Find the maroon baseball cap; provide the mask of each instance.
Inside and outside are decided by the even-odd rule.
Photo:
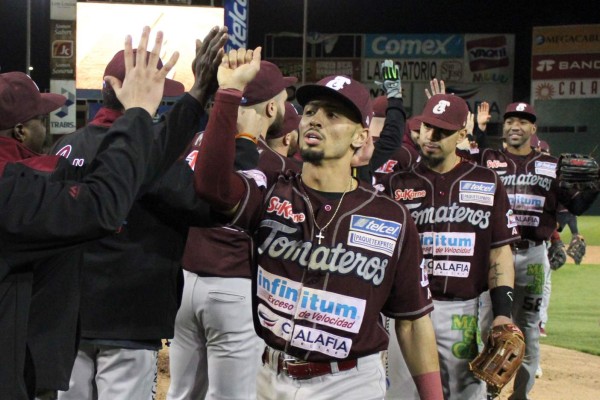
[[[438,94],[431,97],[427,102],[422,114],[418,117],[422,122],[441,129],[456,131],[465,127],[469,110],[465,101],[461,98],[457,96],[449,94]]]
[[[530,138],[530,146],[536,148],[534,147],[539,147],[541,141],[537,135],[538,134],[532,134]]]
[[[419,117],[412,117],[407,120],[406,125],[407,123],[406,127],[408,132],[413,131],[420,131],[421,123],[422,123],[420,119],[417,118]]]
[[[322,96],[331,96],[341,101],[350,107],[360,119],[363,127],[368,127],[373,114],[373,107],[369,92],[365,86],[359,82],[354,80],[347,76],[339,75],[333,75],[325,78],[314,84],[305,85],[299,88],[296,93],[297,100],[303,107],[310,101]]]
[[[550,149],[549,144],[545,141],[540,139],[539,144],[537,147],[539,147],[541,152],[543,152],[550,153]]]
[[[388,105],[388,103],[387,96],[384,95],[376,97],[373,101],[373,111],[374,115],[372,116],[376,117],[385,118],[386,116],[386,112]]]
[[[65,96],[51,93],[40,93],[39,89],[33,80],[27,75],[21,72],[9,72],[0,75],[0,129],[6,129],[11,128],[20,123],[26,122],[39,115],[45,115],[63,106],[67,100]]]
[[[534,124],[537,118],[536,113],[534,107],[529,104],[522,102],[516,102],[509,104],[506,109],[504,116],[504,120],[505,119],[512,116],[517,116],[528,120]]]
[[[103,76],[112,76],[118,79],[122,82],[125,78],[125,66],[124,49],[115,54],[111,61],[107,65]],[[165,80],[163,97],[174,97],[182,95],[185,91],[184,85],[177,81],[167,78]],[[163,64],[162,60],[159,58],[157,65],[158,68],[162,68]],[[135,55],[137,52],[137,48],[132,51]],[[147,60],[149,57],[151,52],[147,52]],[[134,65],[136,60],[134,56]]]
[[[293,130],[298,129],[301,118],[298,111],[294,105],[289,102],[285,102],[285,113],[284,120],[282,126],[280,130],[276,132],[269,132],[267,139],[274,139],[279,138],[284,136]]]
[[[284,77],[280,69],[275,64],[263,60],[260,64],[260,69],[255,78],[246,86],[241,103],[242,106],[251,106],[271,99],[285,89],[291,86],[297,82],[297,77]]]

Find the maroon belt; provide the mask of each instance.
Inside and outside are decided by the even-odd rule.
[[[310,379],[316,377],[338,372],[349,370],[357,366],[357,359],[332,362],[312,362],[304,361],[293,358],[286,358],[285,354],[281,352],[272,350],[267,346],[262,356],[263,364],[274,365],[275,361],[271,362],[271,355],[276,356],[276,367],[278,374],[282,372],[291,378],[299,380]]]

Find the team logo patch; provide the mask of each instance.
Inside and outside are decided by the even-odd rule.
[[[72,150],[72,146],[71,145],[67,145],[63,147],[55,154],[57,155],[66,158],[68,158]]]
[[[543,212],[545,201],[545,197],[541,196],[534,195],[516,194],[510,194],[508,195],[512,210],[523,211],[541,213]]]
[[[197,161],[198,151],[199,150],[194,150],[188,154],[185,159],[189,166],[192,170],[195,170],[195,165]]]
[[[422,198],[426,196],[426,191],[424,190],[404,189],[405,190],[397,189],[394,193],[394,199],[397,201],[409,200],[408,201],[418,198]]]
[[[445,260],[425,260],[427,268],[428,274],[435,276],[441,276],[462,278],[466,278],[469,276],[470,268],[470,262],[457,261]]]
[[[269,213],[274,213],[277,215],[290,220],[296,223],[302,222],[306,219],[304,213],[294,213],[292,209],[292,203],[288,200],[283,200],[276,196],[270,198],[266,212]]]
[[[556,178],[556,170],[557,164],[552,162],[535,161],[535,173],[538,175],[543,175],[548,176],[554,178]]]
[[[422,232],[424,233],[419,233],[422,250],[424,255],[439,255],[448,256],[452,255],[465,256],[470,256],[474,255],[474,249],[476,240],[476,236],[474,232]]]
[[[360,232],[350,231],[348,238],[347,244],[349,245],[358,247],[392,256],[395,248],[396,242],[395,240],[385,238],[373,235]]]
[[[350,225],[350,230],[371,234],[395,240],[399,237],[402,228],[402,224],[392,221],[358,215],[352,215]]]
[[[489,206],[493,206],[494,202],[494,194],[496,186],[494,183],[471,181],[460,181],[459,198],[459,202],[464,203],[474,203]]]
[[[391,160],[391,159],[387,161],[374,172],[380,173],[384,173],[387,174],[393,172],[394,168],[398,163],[398,161],[396,160]]]
[[[498,160],[487,160],[486,164],[487,168],[494,169],[501,168],[505,168],[509,165],[505,162],[502,162]]]
[[[540,220],[541,219],[537,216],[527,215],[515,215],[515,217],[516,221],[519,226],[531,226],[535,227],[539,226]]]

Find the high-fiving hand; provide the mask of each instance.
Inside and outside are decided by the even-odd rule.
[[[147,25],[143,29],[141,38],[135,56],[132,47],[132,38],[129,34],[125,40],[124,50],[125,72],[125,77],[123,82],[112,76],[105,76],[104,80],[111,85],[117,97],[126,110],[130,108],[139,107],[143,108],[151,115],[155,114],[162,99],[164,90],[164,83],[168,73],[175,65],[179,57],[179,53],[175,51],[166,64],[161,68],[157,68],[163,40],[162,30],[157,32],[154,46],[148,57],[147,51],[150,29]]]
[[[217,78],[221,89],[235,89],[243,91],[248,83],[252,81],[260,69],[261,53],[261,47],[258,47],[254,50],[241,48],[236,50],[235,49],[224,55],[218,70]]]

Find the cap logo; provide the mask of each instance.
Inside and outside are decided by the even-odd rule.
[[[521,112],[526,110],[527,106],[527,104],[523,103],[519,103],[516,108],[516,111],[520,111]]]
[[[445,112],[446,108],[450,106],[451,103],[449,101],[445,100],[440,100],[433,108],[432,112],[435,114],[442,114]]]
[[[351,83],[351,81],[349,78],[342,76],[336,76],[334,79],[327,82],[326,86],[333,89],[337,91],[341,90],[346,85]]]

